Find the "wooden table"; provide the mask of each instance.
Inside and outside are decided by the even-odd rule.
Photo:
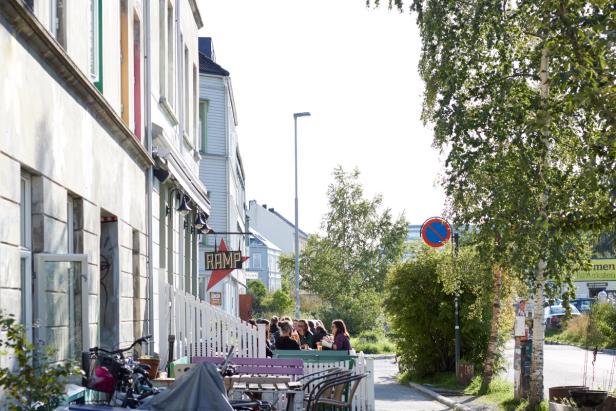
[[[280,410],[285,409],[290,411],[301,410],[303,406],[303,398],[302,383],[291,381],[291,378],[287,376],[265,375],[237,375],[225,378],[225,385],[229,393],[229,397],[235,399],[241,399],[244,394],[248,394],[252,398],[262,399],[271,403],[273,410]],[[287,405],[278,406],[282,395],[287,399]]]

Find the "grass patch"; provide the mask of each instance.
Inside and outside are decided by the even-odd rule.
[[[467,386],[462,385],[458,383],[453,372],[441,372],[428,377],[419,378],[413,377],[408,372],[399,376],[399,381],[402,385],[411,381],[421,384],[429,385],[438,388],[460,391],[462,394],[477,397],[474,401],[497,405],[499,410],[510,411],[526,411],[527,405],[527,401],[518,401],[514,399],[514,388],[512,383],[500,378],[493,379],[485,395],[479,395],[481,387],[482,377],[477,375]],[[544,401],[536,411],[547,411],[549,407],[547,401]]]
[[[351,337],[351,345],[356,352],[363,352],[366,354],[393,354],[396,350],[395,344],[385,336],[379,333],[372,331],[366,331],[361,333],[356,337]]]

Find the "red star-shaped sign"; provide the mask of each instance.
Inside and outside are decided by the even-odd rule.
[[[235,269],[224,269],[222,270],[212,270],[212,274],[209,280],[207,288],[208,291],[229,274]],[[219,251],[228,251],[226,244],[222,238],[219,247]],[[246,256],[242,256],[242,263],[250,258]]]

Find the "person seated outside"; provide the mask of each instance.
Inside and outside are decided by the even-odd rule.
[[[339,320],[333,320],[332,325],[332,333],[334,336],[334,343],[332,348],[335,350],[342,350],[349,351],[351,350],[350,337],[347,330],[346,326],[343,321],[338,319]]]
[[[314,334],[316,330],[316,326],[315,321],[311,320],[307,320],[308,326],[311,333]]]
[[[258,324],[262,324],[265,325],[266,337],[266,357],[270,357],[269,358],[273,357],[273,354],[271,350],[272,346],[271,341],[270,327],[270,323],[268,320],[264,319],[259,319],[255,322]]]
[[[322,323],[317,325],[316,324],[315,331],[313,334],[313,342],[316,346],[317,343],[322,341],[324,337],[328,335],[328,333],[324,326],[323,327]]]
[[[270,324],[269,330],[270,330],[271,340],[272,344],[280,335],[280,331],[278,325],[279,320],[277,316],[273,316],[271,319]]]
[[[316,347],[314,340],[313,335],[309,328],[307,320],[299,320],[297,324],[297,331],[299,335],[299,341],[301,349],[315,349]]]
[[[290,337],[293,330],[290,322],[283,321],[279,322],[280,334],[279,339],[276,339],[275,346],[276,350],[299,350],[300,348],[298,342],[294,340]]]

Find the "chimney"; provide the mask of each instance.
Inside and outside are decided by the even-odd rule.
[[[267,209],[267,205],[265,204],[263,204],[262,207],[266,209]]]
[[[269,208],[270,213],[271,212],[274,212],[275,211],[273,207],[271,208]]]

